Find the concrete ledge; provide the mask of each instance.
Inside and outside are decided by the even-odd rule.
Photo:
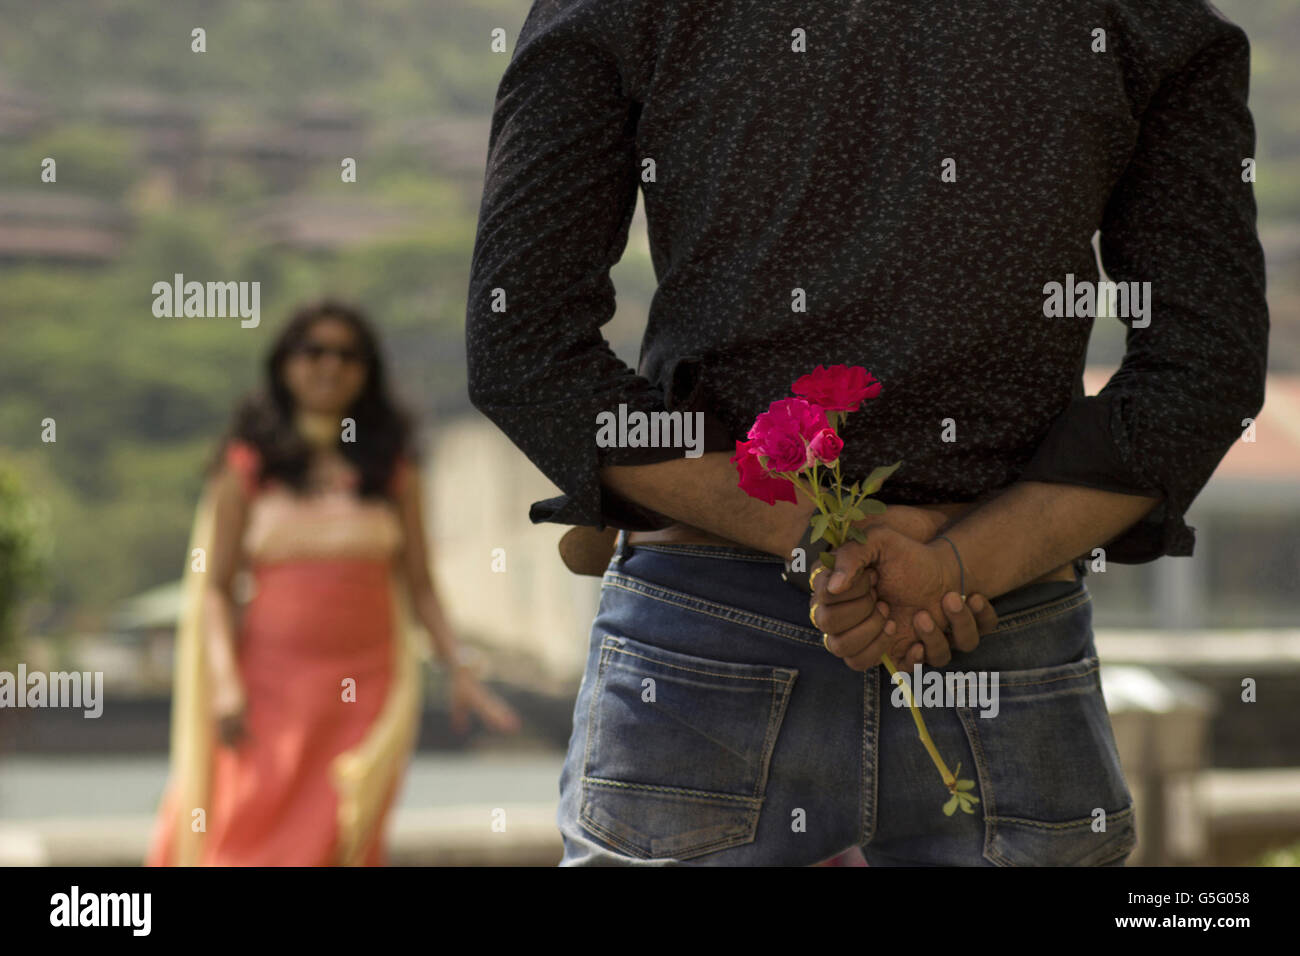
[[[493,808],[481,805],[398,811],[392,820],[388,845],[390,866],[555,866],[562,854],[562,844],[555,822],[556,806],[552,804],[525,804],[506,809],[504,832],[493,831]],[[1300,767],[1274,770],[1208,770],[1196,776],[1196,787],[1208,818],[1209,829],[1216,844],[1240,842],[1244,838],[1260,849],[1300,839]],[[51,818],[0,822],[0,866],[140,866],[153,825],[152,816],[117,816],[100,818]],[[1232,859],[1218,861],[1228,865],[1246,861],[1246,854],[1234,854]]]
[[[505,809],[503,831],[493,831],[493,808],[479,806],[400,811],[392,822],[389,843],[389,863],[395,866],[555,866],[562,858],[563,846],[556,822],[556,804],[515,806]]]
[[[1254,770],[1211,770],[1203,772],[1198,781],[1201,797],[1205,803],[1213,831],[1225,833],[1264,829],[1290,829],[1300,840],[1300,768]]]
[[[1102,662],[1108,665],[1132,664],[1146,666],[1167,666],[1182,671],[1225,669],[1237,673],[1247,664],[1254,670],[1293,672],[1300,670],[1300,629],[1284,629],[1167,631],[1153,630],[1127,630],[1100,628],[1095,630],[1095,643]]]
[[[493,807],[470,806],[398,811],[390,821],[388,848],[390,866],[554,866],[562,856],[562,843],[555,821],[555,804],[528,804],[506,808],[503,831],[493,831]],[[0,821],[0,866],[140,866],[154,825],[153,816],[116,816],[99,818],[44,818],[21,821]]]

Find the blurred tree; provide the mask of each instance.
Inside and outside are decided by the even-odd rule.
[[[57,176],[55,186],[63,191],[89,195],[102,199],[121,199],[139,175],[134,144],[131,137],[118,130],[98,124],[76,123],[62,125],[28,142],[8,147],[0,153],[0,181],[12,188],[41,188],[42,161],[47,157],[55,159]]]
[[[44,586],[50,565],[50,537],[47,518],[39,504],[25,495],[16,472],[0,465],[0,665],[6,665],[17,652],[19,610],[25,600],[31,597]]]

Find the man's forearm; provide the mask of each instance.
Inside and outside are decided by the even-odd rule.
[[[629,500],[673,519],[758,550],[787,558],[799,541],[814,507],[802,498],[797,505],[781,501],[771,505],[750,496],[739,488],[736,467],[726,452],[712,452],[693,459],[683,458],[646,465],[604,467],[600,473],[602,483],[610,490]]]
[[[965,593],[979,593],[991,598],[1007,593],[1117,537],[1158,505],[1160,498],[1115,493],[1069,484],[1025,481],[1017,483],[964,514],[944,531],[959,551],[965,571]],[[951,551],[946,541],[937,540],[931,546]]]

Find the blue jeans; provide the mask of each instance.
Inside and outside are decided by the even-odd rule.
[[[808,618],[809,600],[780,579],[781,560],[748,549],[693,545],[628,545],[622,536],[606,572],[561,779],[558,821],[564,844],[563,865],[812,865],[858,845],[871,865],[1121,865],[1136,843],[1131,796],[1123,775],[1101,689],[1091,624],[1091,595],[1084,580],[1031,585],[993,600],[1000,622],[972,653],[955,652],[951,663],[937,672],[997,672],[997,712],[975,700],[933,700],[920,711],[947,767],[976,782],[976,813],[942,813],[949,793],[919,738],[912,716],[882,665],[857,673],[826,651]]]

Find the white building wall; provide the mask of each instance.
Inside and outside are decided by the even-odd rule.
[[[557,490],[495,426],[480,416],[447,421],[426,435],[423,476],[424,498],[435,582],[450,620],[464,639],[483,646],[489,652],[493,672],[516,679],[534,673],[539,684],[571,684],[582,675],[589,633],[598,600],[600,579],[572,574],[559,558],[558,543],[568,526],[530,523],[527,512],[532,502],[558,494]],[[505,572],[493,571],[494,548],[504,551]]]

